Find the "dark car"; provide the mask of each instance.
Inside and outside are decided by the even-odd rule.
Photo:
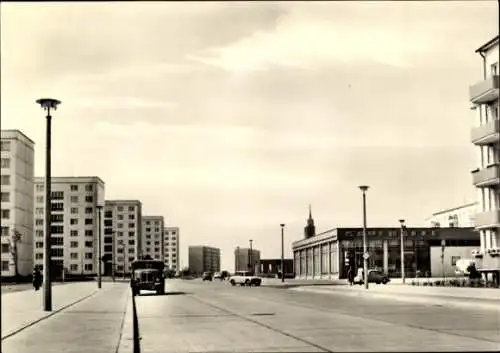
[[[156,291],[157,294],[165,294],[165,282],[164,269],[165,265],[162,261],[154,260],[140,260],[132,262],[131,266],[132,268],[131,281],[132,295],[139,295],[141,290],[147,290]]]
[[[368,281],[369,283],[384,284],[384,285],[390,282],[390,278],[380,270],[368,270]],[[359,269],[358,274],[354,279],[354,284],[363,284],[364,280],[363,281],[362,269]]]
[[[213,280],[213,276],[212,272],[204,272],[202,277],[203,281],[211,281]]]

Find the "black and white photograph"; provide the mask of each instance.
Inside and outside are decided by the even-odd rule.
[[[1,221],[1,353],[22,353],[468,352],[500,351],[500,105],[499,0],[430,1],[331,1],[3,1],[0,7]]]

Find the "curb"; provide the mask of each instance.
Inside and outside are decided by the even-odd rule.
[[[496,310],[496,311],[500,310],[500,301],[489,299],[485,299],[473,298],[472,301],[463,301],[471,298],[448,297],[444,296],[431,295],[397,294],[391,294],[372,292],[350,291],[339,291],[325,290],[313,288],[291,288],[291,290],[324,294],[335,295],[339,295],[361,297],[377,297],[383,299],[388,299],[405,302],[430,304],[436,306],[470,307],[475,309]]]
[[[5,336],[1,337],[1,341],[11,337],[20,332],[46,319],[64,310],[85,300],[91,297],[100,291],[96,289],[93,292],[66,305],[56,310],[52,311],[45,315],[29,323],[6,334]]]

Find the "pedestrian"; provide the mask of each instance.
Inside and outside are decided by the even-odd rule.
[[[41,286],[42,282],[42,276],[38,266],[35,266],[34,270],[33,271],[33,276],[32,280],[35,291],[38,291]]]
[[[348,270],[348,275],[347,273],[349,283],[352,287],[354,280],[354,278],[352,269],[351,265]]]

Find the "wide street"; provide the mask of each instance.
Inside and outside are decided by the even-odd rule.
[[[226,282],[212,282],[167,280],[167,294],[163,296],[147,293],[136,298],[141,353],[166,352],[307,352],[358,351],[471,351],[500,349],[500,306],[459,305],[436,302],[431,296],[427,301],[395,300],[369,295],[357,295],[361,289],[344,286],[326,286],[319,292],[292,289],[268,287],[232,287]],[[133,321],[131,298],[127,283],[103,283],[103,290],[80,302],[7,338],[2,340],[2,352],[109,352],[132,353]],[[81,286],[87,296],[90,289],[87,285]],[[499,291],[492,289],[477,289],[483,291]],[[2,326],[6,322],[2,314]],[[13,296],[19,293],[8,293]]]

